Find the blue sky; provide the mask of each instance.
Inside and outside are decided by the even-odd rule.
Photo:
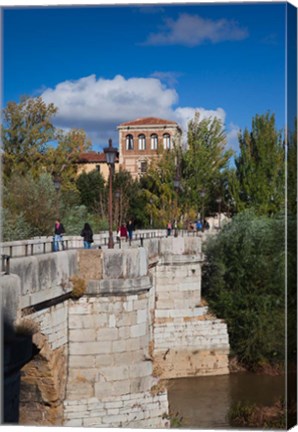
[[[283,128],[285,120],[285,53],[286,3],[269,3],[165,4],[118,6],[77,6],[4,8],[2,13],[3,31],[3,106],[10,100],[18,101],[21,95],[41,96],[48,102],[54,102],[59,111],[54,121],[55,125],[62,128],[83,127],[91,139],[95,150],[107,145],[108,138],[112,136],[114,144],[118,144],[117,125],[125,121],[147,116],[154,116],[177,121],[186,130],[187,123],[193,116],[195,111],[199,111],[202,118],[206,116],[218,116],[224,123],[228,136],[228,146],[237,150],[237,133],[239,129],[250,128],[252,119],[255,115],[270,112],[275,114],[278,128]]]

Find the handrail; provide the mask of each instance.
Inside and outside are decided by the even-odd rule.
[[[52,237],[46,237],[44,238],[22,240],[10,242],[4,242],[0,243],[1,252],[2,256],[8,256],[12,258],[37,255],[54,252],[54,241]],[[138,232],[134,232],[132,242],[140,241],[140,246],[143,246],[143,241],[156,238],[162,238],[167,236],[165,229],[160,229],[158,230],[141,230]],[[81,249],[83,240],[81,236],[64,236],[62,242],[63,250],[70,250]],[[98,248],[107,247],[108,243],[108,232],[99,233],[94,235],[94,243],[93,248]],[[202,234],[195,231],[182,230],[178,230],[178,236],[201,236]],[[113,237],[114,245],[121,248],[121,240],[117,241],[116,234]]]

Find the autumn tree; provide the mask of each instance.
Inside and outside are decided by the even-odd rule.
[[[3,188],[3,240],[15,240],[35,236],[48,235],[52,234],[53,228],[53,224],[57,215],[56,213],[57,207],[57,195],[50,175],[46,173],[42,173],[39,177],[34,177],[29,173],[23,176],[19,176],[18,173],[14,173],[7,181]]]
[[[23,97],[19,103],[13,102],[9,102],[3,111],[2,118],[1,136],[3,145],[4,156],[3,163],[3,171],[6,178],[17,172],[22,176],[29,171],[33,173],[39,172],[46,152],[48,143],[55,139],[55,129],[52,123],[52,118],[58,110],[53,104],[46,105],[41,97],[33,98]]]
[[[80,153],[90,150],[91,142],[87,137],[85,131],[81,129],[72,129],[66,132],[61,130],[56,130],[56,136],[57,146],[49,146],[45,155],[44,162],[45,160],[45,170],[51,175],[53,179],[59,179],[64,190],[71,189],[69,190],[74,190],[76,186],[75,182],[77,175],[77,163]]]

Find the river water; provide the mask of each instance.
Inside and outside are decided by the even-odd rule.
[[[170,380],[168,386],[168,393],[170,412],[174,417],[182,418],[179,427],[186,428],[217,429],[221,428],[226,429],[230,427],[227,418],[228,411],[231,406],[239,401],[268,406],[272,405],[278,400],[285,395],[285,377],[254,374],[245,372],[226,375],[188,378],[183,378]]]

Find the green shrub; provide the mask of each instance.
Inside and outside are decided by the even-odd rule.
[[[285,343],[285,253],[284,220],[282,216],[273,218],[256,216],[251,210],[237,215],[231,223],[226,225],[218,236],[208,242],[205,249],[206,261],[203,271],[203,294],[206,298],[211,309],[217,316],[224,319],[227,323],[232,353],[237,356],[240,362],[253,369],[267,362],[272,364],[284,361]]]

